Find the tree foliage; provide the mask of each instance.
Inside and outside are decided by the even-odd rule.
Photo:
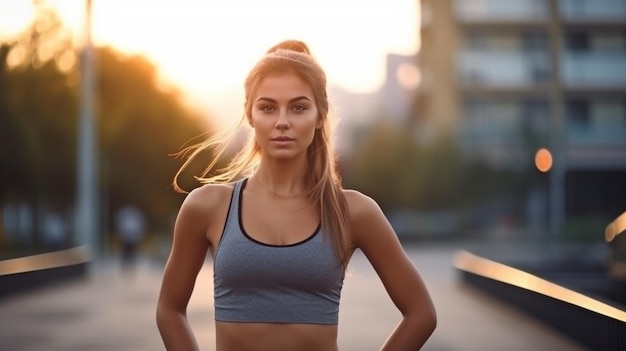
[[[76,170],[78,110],[80,96],[78,51],[74,48],[70,35],[53,11],[43,9],[37,13],[33,24],[17,39],[0,43],[0,208],[9,203],[27,203],[33,208],[45,207],[64,211],[73,208],[76,196]],[[206,120],[185,105],[179,91],[161,82],[156,67],[143,57],[123,55],[111,48],[95,48],[96,65],[95,114],[96,119],[99,181],[103,217],[103,224],[107,227],[116,209],[125,204],[134,204],[144,209],[150,221],[152,230],[163,230],[182,200],[170,186],[174,174],[181,162],[171,156],[188,140],[203,133],[206,127]]]
[[[174,174],[180,163],[171,156],[189,139],[202,133],[202,119],[185,108],[178,93],[159,84],[156,68],[142,57],[137,56],[129,57],[122,56],[111,49],[101,49],[98,54],[98,114],[100,118],[100,140],[101,162],[104,189],[109,189],[108,200],[112,209],[118,208],[127,203],[137,204],[152,214],[154,224],[170,218],[176,198],[170,186]]]
[[[73,167],[77,108],[76,89],[72,84],[74,72],[62,72],[57,65],[58,60],[67,58],[68,53],[72,53],[71,39],[53,12],[42,11],[21,38],[13,42],[0,44],[0,138],[0,201],[12,198],[42,198],[55,199],[59,204],[68,205],[68,194],[72,193],[72,184],[75,177]]]
[[[418,211],[430,211],[453,210],[476,205],[502,195],[518,193],[525,175],[518,172],[489,169],[484,163],[469,160],[463,156],[453,138],[443,136],[427,144],[419,143],[409,129],[402,129],[381,123],[371,128],[371,134],[355,149],[359,151],[349,159],[343,161],[343,172],[346,185],[361,190],[375,198],[385,210],[408,209]]]

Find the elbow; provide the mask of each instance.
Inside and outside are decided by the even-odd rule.
[[[431,334],[433,333],[437,326],[437,315],[435,309],[433,305],[429,310],[424,317],[425,324],[427,329],[430,333]]]
[[[168,308],[161,303],[158,303],[156,310],[156,316],[155,314],[156,324],[158,329],[161,334],[165,331],[172,322],[175,312],[170,308]]]
[[[167,317],[165,312],[163,308],[159,303],[157,306],[155,317],[156,323],[158,330],[162,333],[163,328],[166,323]]]
[[[427,338],[434,332],[437,326],[437,316],[436,311],[433,305],[428,306],[430,307],[425,308],[421,308],[419,312],[414,315],[416,325],[415,326],[420,332],[419,334],[424,336]]]

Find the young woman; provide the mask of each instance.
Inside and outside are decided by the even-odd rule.
[[[216,351],[269,350],[310,350],[337,351],[339,304],[345,269],[353,252],[359,248],[372,264],[394,303],[402,314],[402,319],[380,350],[417,350],[426,342],[436,326],[435,309],[426,288],[415,267],[405,253],[391,226],[374,200],[356,191],[343,189],[335,165],[325,74],[303,42],[287,41],[272,47],[250,72],[245,83],[245,113],[242,123],[249,123],[254,135],[223,172],[207,177],[216,163],[211,164],[201,179],[204,185],[191,191],[182,204],[175,225],[172,249],[165,268],[157,309],[157,323],[167,350],[197,350],[198,346],[186,318],[186,308],[198,274],[209,250],[214,260],[214,290]],[[209,140],[192,148],[183,170],[204,148],[221,145],[218,155],[224,152],[226,142]]]

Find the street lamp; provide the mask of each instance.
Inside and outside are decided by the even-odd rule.
[[[91,35],[91,0],[86,0],[85,17],[84,42],[80,62],[81,76],[80,113],[79,120],[77,154],[77,198],[75,216],[76,214],[76,237],[79,245],[85,246],[89,253],[93,254],[98,243],[97,236],[99,219],[97,205],[97,159],[94,108],[94,87],[93,54]]]

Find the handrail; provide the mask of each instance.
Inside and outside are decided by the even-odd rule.
[[[5,260],[0,261],[0,276],[5,275],[21,273],[32,271],[54,268],[84,263],[89,261],[89,252],[85,246],[79,246],[74,248],[35,255]]]
[[[612,222],[608,224],[605,230],[605,239],[607,243],[612,241],[619,235],[626,232],[626,211],[617,217]]]
[[[626,312],[617,308],[582,294],[523,271],[488,259],[480,257],[463,250],[456,252],[453,263],[456,268],[481,276],[532,291],[559,300],[566,302],[608,317],[624,322],[626,322]]]

